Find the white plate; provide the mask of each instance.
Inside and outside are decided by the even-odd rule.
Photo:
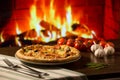
[[[34,62],[25,60],[19,58],[15,55],[16,58],[22,62],[31,64],[40,65],[60,65],[70,63],[74,62],[80,59],[81,57],[75,59],[70,61],[61,62],[57,63],[49,63],[51,62],[47,63],[38,62]]]

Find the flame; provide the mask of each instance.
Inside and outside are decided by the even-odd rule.
[[[78,35],[85,38],[93,38],[92,31],[90,31],[87,26],[85,26],[87,30],[88,29],[88,32],[84,33],[80,32],[79,34],[77,31],[73,31],[71,26],[73,25],[71,24],[78,23],[79,23],[79,20],[74,19],[74,17],[72,15],[72,9],[70,5],[68,7],[67,5],[65,9],[66,15],[65,13],[64,17],[61,17],[61,15],[55,15],[57,14],[56,9],[54,5],[54,0],[50,0],[50,4],[48,9],[48,7],[45,7],[45,2],[46,1],[42,0],[42,4],[43,3],[40,8],[42,9],[41,11],[43,12],[40,12],[44,14],[42,16],[37,14],[37,9],[40,9],[36,7],[39,7],[36,5],[37,1],[38,0],[35,0],[33,4],[30,7],[30,12],[29,25],[31,30],[34,29],[36,31],[37,35],[33,37],[32,38],[28,36],[23,39],[38,40],[39,40],[43,42],[48,42],[58,39],[58,38],[67,36],[67,34],[68,32],[74,34],[74,35]],[[44,26],[40,25],[40,22],[43,21],[50,23],[48,27],[50,28],[48,29],[47,30]],[[16,24],[16,33],[19,34],[21,33],[18,27],[18,24]],[[53,29],[54,26],[56,30],[57,29],[56,31],[54,30]],[[43,31],[44,29],[45,33],[41,31]],[[47,35],[47,36],[45,35],[46,33]]]
[[[47,42],[49,42],[51,38],[52,35],[51,34],[49,30],[47,33],[49,37],[44,36],[41,32],[42,41]]]
[[[21,46],[22,46],[21,42],[19,40],[20,38],[19,37],[15,37],[15,41],[16,45]]]
[[[22,44],[20,40],[28,40],[34,41],[39,43],[42,42],[48,42],[56,40],[59,38],[73,35],[77,35],[79,37],[87,38],[91,38],[91,39],[95,37],[96,37],[96,33],[92,30],[89,29],[88,26],[87,26],[83,24],[81,26],[80,22],[79,20],[80,20],[78,16],[76,15],[71,15],[73,14],[72,9],[73,8],[69,5],[65,6],[65,8],[63,12],[65,12],[65,14],[61,15],[60,15],[61,13],[62,12],[58,12],[60,13],[59,15],[57,11],[56,9],[58,8],[55,7],[54,0],[50,0],[50,2],[49,6],[45,7],[46,3],[45,1],[47,0],[44,0],[40,1],[44,4],[41,4],[38,8],[37,3],[38,0],[34,0],[34,3],[30,6],[29,15],[28,13],[29,17],[28,15],[29,18],[27,22],[29,22],[25,28],[28,30],[27,28],[30,28],[28,29],[30,30],[25,32],[21,30],[23,26],[19,26],[23,23],[18,24],[16,21],[16,35],[11,35],[15,37],[15,44],[19,46],[22,46]],[[5,34],[3,30],[0,34],[0,45],[3,42],[7,41],[7,40],[6,36],[4,36]],[[80,24],[80,25],[78,25],[76,29],[73,29],[73,24]],[[45,25],[40,24],[41,22],[45,23]],[[80,16],[83,14],[78,15]],[[23,34],[21,33],[24,32]],[[22,36],[22,39],[21,38]]]
[[[17,36],[15,36],[15,41],[16,45],[21,46],[22,46],[21,41],[20,43],[20,38]],[[16,23],[16,34],[18,35],[22,33],[22,32],[19,28],[18,23]]]
[[[50,22],[53,23],[54,23],[54,18],[55,20],[54,16],[55,18],[55,11],[53,7],[53,4],[54,0],[51,0],[50,5]]]
[[[34,3],[30,8],[30,29],[35,29],[37,33],[37,36],[40,36],[39,32],[40,33],[39,31],[41,30],[41,28],[39,24],[40,20],[37,16],[36,11],[36,5]]]
[[[3,37],[3,32],[1,32],[0,37],[0,42],[4,42],[5,41]]]
[[[72,31],[71,24],[72,26],[72,16],[71,7],[69,5],[67,8],[66,19],[67,19],[68,31]]]
[[[22,33],[22,32],[19,28],[18,23],[16,23],[16,34],[18,34],[18,35]]]
[[[92,40],[93,36],[94,35],[83,34],[82,33],[81,37],[86,38],[91,38]]]

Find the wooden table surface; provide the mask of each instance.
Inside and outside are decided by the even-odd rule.
[[[120,40],[115,40],[113,41],[116,46],[115,45],[115,49],[116,51],[114,56],[107,57],[105,58],[101,58],[99,59],[95,57],[94,56],[91,52],[81,52],[82,56],[78,61],[67,64],[61,65],[58,66],[61,67],[65,68],[79,72],[81,72],[87,75],[88,79],[93,80],[99,79],[114,78],[120,78]],[[0,54],[3,54],[13,56],[15,55],[15,52],[21,47],[4,47],[0,48]],[[98,63],[104,63],[109,65],[105,68],[99,69],[89,68],[85,66],[88,62],[89,64],[89,62]]]

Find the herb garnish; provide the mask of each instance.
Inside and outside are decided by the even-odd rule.
[[[102,63],[97,63],[89,62],[91,63],[87,63],[86,66],[90,68],[99,69],[101,69],[107,67],[109,65]]]

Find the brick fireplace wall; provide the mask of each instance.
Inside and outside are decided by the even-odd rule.
[[[114,39],[119,38],[120,33],[120,0],[54,0],[55,2],[55,6],[56,6],[59,11],[60,9],[60,11],[62,15],[62,11],[65,6],[65,4],[70,4],[72,7],[73,14],[79,15],[80,19],[79,19],[81,23],[83,23],[87,25],[90,29],[95,31],[97,36],[100,37],[102,37],[106,39]],[[15,31],[16,21],[20,27],[20,28],[22,31],[26,31],[27,28],[24,27],[28,27],[28,16],[30,16],[29,11],[30,6],[34,3],[34,0],[9,0],[7,1],[11,1],[12,7],[12,13],[11,17],[7,17],[9,18],[9,22],[5,23],[7,24],[3,26],[0,26],[1,29],[0,30],[4,30],[3,29],[9,33],[15,34]],[[37,6],[40,6],[42,0],[37,0]],[[44,4],[48,5],[50,0],[44,0],[47,2]],[[38,11],[39,13],[39,10]]]

